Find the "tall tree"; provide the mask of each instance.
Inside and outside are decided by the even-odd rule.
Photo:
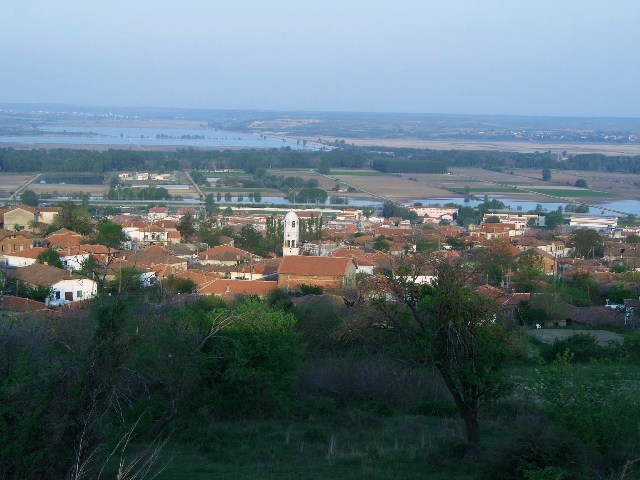
[[[183,240],[187,240],[191,237],[196,234],[196,228],[195,221],[191,213],[187,213],[181,218],[176,227],[177,230],[180,234]]]
[[[38,204],[38,197],[36,193],[31,190],[24,190],[20,197],[22,205],[23,204],[31,206],[37,206]]]
[[[581,228],[573,231],[570,237],[570,243],[575,249],[576,256],[581,257],[602,257],[604,253],[604,241],[598,232],[592,229],[585,228]]]
[[[73,203],[73,202],[66,201],[59,203],[61,210],[56,216],[52,224],[55,229],[65,228],[81,234],[86,234],[90,233],[93,227],[91,220],[91,216],[87,210]]]
[[[467,283],[473,274],[464,263],[432,262],[426,255],[414,255],[400,260],[386,277],[377,276],[365,281],[364,291],[358,297],[358,314],[344,323],[339,332],[345,337],[366,329],[375,328],[400,334],[416,347],[424,359],[434,365],[444,381],[465,424],[467,436],[466,458],[476,459],[479,453],[480,441],[479,409],[483,400],[497,398],[507,392],[510,385],[503,370],[515,352],[516,338],[509,325],[500,318],[498,304],[474,293]],[[415,283],[429,268],[436,279],[432,285]],[[402,312],[402,306],[409,309]]]
[[[106,246],[115,249],[119,249],[124,237],[122,226],[105,218],[98,221],[96,225],[96,230],[92,240],[93,243]]]

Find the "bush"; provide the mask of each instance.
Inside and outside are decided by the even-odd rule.
[[[295,330],[295,318],[291,314],[272,309],[266,304],[256,300],[248,300],[233,312],[235,318],[210,349],[210,362],[211,374],[217,382],[216,401],[219,413],[224,416],[237,416],[260,417],[273,415],[281,411],[287,404],[286,400],[292,392],[291,387],[296,379],[302,360],[303,346],[298,334]]]
[[[569,432],[545,419],[531,419],[516,426],[513,437],[508,439],[501,439],[500,443],[495,445],[488,451],[481,468],[480,479],[522,480],[537,479],[568,479],[589,478],[579,474],[579,470],[587,465],[588,456],[586,447]],[[548,477],[549,472],[555,472],[557,476]]]
[[[640,399],[623,382],[618,374],[618,367],[607,367],[596,364],[585,366],[568,364],[565,355],[552,365],[538,372],[538,382],[534,384],[534,390],[545,402],[545,406],[549,416],[565,429],[585,444],[595,447],[602,454],[602,460],[608,468],[621,465],[627,460],[624,456],[638,446],[638,422],[640,422]]]
[[[552,345],[543,347],[541,353],[543,358],[549,362],[554,361],[559,355],[563,355],[568,350],[571,354],[570,363],[581,363],[588,362],[593,359],[599,359],[607,357],[609,353],[606,348],[602,347],[598,344],[597,340],[593,335],[585,334],[577,334],[563,340],[556,339]]]

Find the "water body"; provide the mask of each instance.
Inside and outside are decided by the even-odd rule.
[[[351,206],[356,207],[363,207],[367,206],[380,207],[383,205],[380,201],[349,197],[339,197],[342,198],[346,198],[348,203],[344,204],[335,204],[335,206],[342,206],[347,207]],[[270,196],[262,196],[260,203],[264,204],[287,205],[291,205],[291,203],[286,197]],[[251,203],[247,195],[245,195],[243,200],[239,202],[237,200],[237,196],[233,196],[231,202],[223,202],[226,203]],[[326,206],[333,205],[328,198],[324,204],[304,204],[296,202],[296,205],[324,205]]]
[[[210,129],[148,128],[88,127],[65,126],[67,127],[42,127],[41,130],[48,133],[44,135],[16,136],[0,136],[0,143],[28,144],[108,145],[137,147],[144,150],[144,146],[171,146],[213,148],[276,148],[289,147],[295,150],[310,150],[315,151],[328,148],[315,142],[309,142],[305,145],[295,139],[276,137],[263,137],[253,134],[232,132]]]
[[[541,205],[544,211],[555,211],[559,207],[566,208],[567,202],[541,202],[522,200],[515,200],[505,197],[493,196],[489,199],[495,198],[503,202],[507,207],[519,212],[518,207],[524,212],[536,209],[537,205]],[[632,214],[640,215],[640,201],[630,199],[610,202],[604,202],[597,204],[601,207]],[[463,197],[452,197],[450,198],[438,198],[416,199],[405,203],[411,203],[420,202],[424,205],[431,205],[437,203],[443,205],[447,203],[453,203],[461,205],[475,207],[482,203],[481,199],[465,202]],[[603,215],[611,215],[615,213],[609,211],[600,209],[596,207],[590,207],[590,214]]]

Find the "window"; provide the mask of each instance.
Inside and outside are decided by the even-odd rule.
[[[291,223],[292,228],[295,228],[295,223],[297,222],[293,221],[292,220],[292,225]]]
[[[83,296],[83,292],[80,290],[76,292],[76,298],[82,298]]]
[[[1,247],[1,251],[4,252],[5,250],[5,245],[2,245]]]

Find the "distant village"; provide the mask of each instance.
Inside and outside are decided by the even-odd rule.
[[[605,290],[617,282],[618,272],[640,271],[638,240],[639,226],[619,226],[617,217],[571,214],[566,224],[550,232],[544,225],[544,216],[519,212],[485,213],[479,225],[470,224],[466,229],[456,223],[458,208],[437,206],[405,205],[416,220],[380,216],[378,212],[354,208],[338,210],[306,209],[302,210],[274,209],[264,212],[225,209],[208,215],[204,211],[189,207],[178,208],[154,207],[141,214],[126,213],[108,216],[97,222],[112,226],[117,240],[106,245],[100,243],[100,236],[63,227],[54,230],[64,207],[18,205],[0,211],[0,260],[3,278],[0,311],[7,315],[37,310],[53,314],[60,308],[80,308],[108,286],[114,293],[129,288],[165,288],[168,295],[214,295],[230,299],[238,295],[266,297],[276,290],[297,291],[305,287],[324,292],[335,292],[354,287],[359,276],[395,275],[394,266],[416,255],[481,263],[488,253],[509,266],[494,275],[487,266],[476,281],[476,291],[502,304],[506,313],[513,315],[521,303],[532,301],[533,289],[523,284],[515,273],[519,261],[535,252],[537,267],[544,275],[557,279],[569,275],[590,275]],[[610,322],[624,323],[638,303],[638,291],[620,301],[563,314],[563,318],[554,320],[553,325],[607,318]],[[577,252],[570,239],[576,229],[594,231],[602,240],[603,252]],[[276,239],[272,251],[258,253],[236,245],[235,235],[242,232]],[[427,284],[434,280],[433,265],[425,262],[410,281]],[[208,243],[197,235],[203,225],[224,233]]]

